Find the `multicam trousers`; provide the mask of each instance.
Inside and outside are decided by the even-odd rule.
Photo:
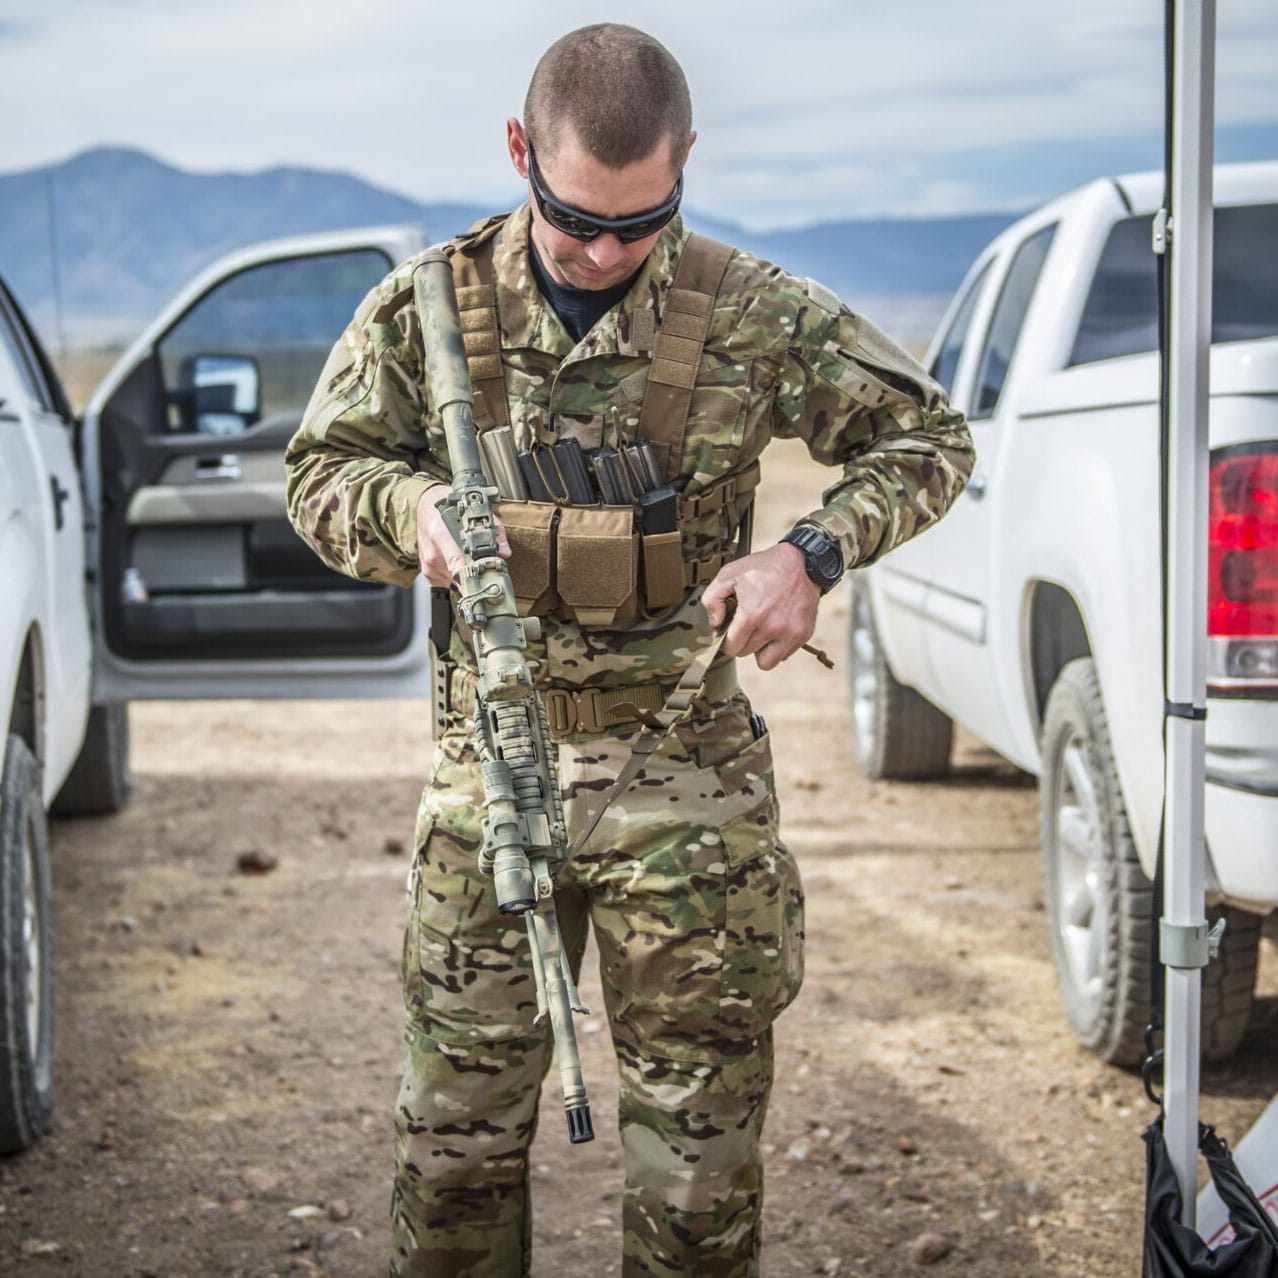
[[[759,1142],[771,1084],[771,1022],[796,994],[802,975],[802,893],[796,865],[778,838],[769,739],[752,733],[747,701],[741,695],[676,730],[609,812],[581,856],[556,875],[556,904],[566,946],[579,965],[590,921],[599,947],[604,998],[620,1070],[620,1124],[626,1171],[623,1275],[695,1274],[700,1278],[757,1274],[762,1183]],[[421,807],[404,955],[407,1061],[397,1106],[392,1275],[463,1278],[517,1278],[529,1268],[528,1158],[540,1088],[554,1046],[545,1025],[534,1027],[534,983],[523,920],[498,913],[491,881],[477,872],[482,790],[466,734],[459,724],[444,735]],[[613,734],[559,747],[560,777],[570,837],[628,756],[623,737]]]

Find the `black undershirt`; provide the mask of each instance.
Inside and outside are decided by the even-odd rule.
[[[557,283],[548,276],[539,258],[535,244],[530,239],[532,271],[539,290],[555,311],[575,342],[580,342],[600,318],[622,300],[638,276],[642,266],[628,279],[609,288],[600,290],[581,289]]]

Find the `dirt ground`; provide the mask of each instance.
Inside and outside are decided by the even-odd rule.
[[[57,1034],[55,1124],[33,1152],[0,1163],[0,1273],[121,1278],[284,1274],[373,1275],[384,1272],[392,1159],[390,1118],[400,1062],[399,949],[412,817],[431,751],[425,702],[136,704],[132,709],[136,798],[123,815],[55,826]],[[846,597],[838,592],[824,604],[818,639],[840,664],[832,674],[801,653],[772,675],[743,674],[774,733],[785,836],[800,857],[809,902],[806,988],[778,1023],[777,1080],[767,1131],[764,1275],[914,1273],[923,1235],[935,1235],[939,1275],[1108,1277],[1139,1272],[1144,1127],[1153,1115],[1136,1075],[1103,1066],[1073,1045],[1060,1012],[1046,943],[1032,782],[969,739],[960,739],[953,776],[939,785],[866,782],[852,764],[846,692]],[[620,1173],[615,1080],[605,1027],[597,1014],[577,1021],[599,1139],[586,1147],[567,1144],[553,1072],[534,1160],[536,1275],[618,1274]],[[1277,1088],[1278,960],[1266,941],[1256,1019],[1236,1061],[1204,1072],[1202,1114],[1236,1141]],[[783,448],[761,500],[763,539],[812,507],[819,483]],[[237,866],[244,855],[275,868],[249,875]],[[588,975],[583,992],[598,1011],[597,978]]]

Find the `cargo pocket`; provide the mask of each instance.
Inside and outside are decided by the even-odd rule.
[[[411,886],[409,919],[403,957],[405,998],[415,1027],[439,1043],[454,1044],[502,1041],[532,1034],[537,997],[524,920],[499,912],[491,878],[478,869],[477,852],[482,841],[480,773],[464,737],[445,739],[418,818],[417,853]]]
[[[629,507],[581,507],[562,507],[557,539],[556,589],[565,608],[582,626],[607,626],[637,616],[638,535],[634,530],[634,511]]]
[[[768,801],[718,829],[686,826],[629,866],[626,881],[591,907],[614,1033],[648,1056],[707,1063],[749,1055],[776,1016],[792,1001],[801,983],[803,966],[803,895],[795,861],[776,837],[775,806]]]
[[[726,883],[726,914],[723,949],[724,955],[719,1002],[721,1035],[732,1043],[750,1042],[763,1033],[796,996],[802,982],[804,958],[804,898],[798,868],[792,854],[779,839],[770,852],[729,861]]]
[[[552,560],[554,533],[553,526],[560,508],[554,504],[526,502],[498,502],[494,512],[504,526],[511,549],[511,557],[508,564],[518,612],[521,616],[544,615],[554,603]]]

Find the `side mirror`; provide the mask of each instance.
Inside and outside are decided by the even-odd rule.
[[[183,359],[180,377],[181,388],[190,396],[191,427],[196,433],[221,436],[241,434],[261,417],[261,374],[256,360],[251,356],[200,354]]]

